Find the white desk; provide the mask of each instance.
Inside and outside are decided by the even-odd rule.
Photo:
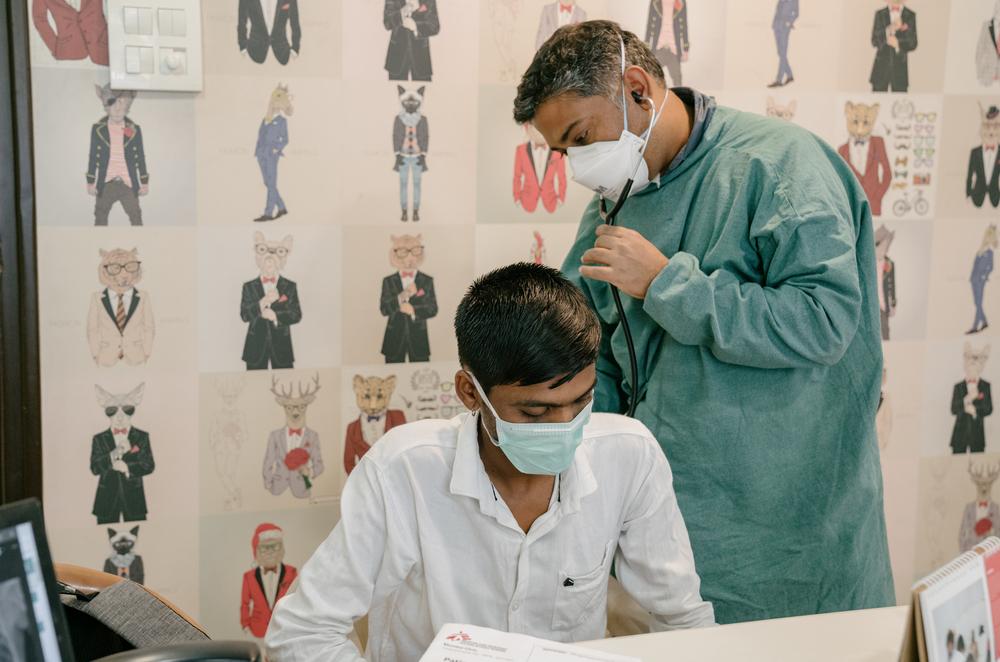
[[[710,628],[659,633],[609,639],[578,644],[593,649],[639,658],[646,662],[703,661],[778,662],[828,661],[833,662],[897,662],[907,614],[906,606],[882,609],[836,613],[728,625]]]

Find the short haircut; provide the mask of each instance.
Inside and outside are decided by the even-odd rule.
[[[600,323],[581,291],[557,270],[541,265],[522,262],[502,267],[479,278],[471,285],[459,305],[455,317],[455,328],[459,358],[462,366],[473,374],[487,394],[493,387],[501,385],[534,385],[560,378],[553,388],[570,380],[596,360],[601,338]]]
[[[595,20],[561,27],[541,47],[521,79],[514,104],[514,120],[519,124],[533,120],[539,106],[548,100],[567,93],[582,97],[605,96],[620,106],[621,74],[621,40],[625,43],[626,64],[639,66],[659,81],[665,84],[663,69],[650,48],[634,34],[624,30],[615,21]]]

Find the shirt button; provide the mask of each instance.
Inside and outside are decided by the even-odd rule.
[[[512,604],[512,611],[518,611],[520,606],[520,602],[516,602]]]

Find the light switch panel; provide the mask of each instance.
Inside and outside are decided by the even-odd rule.
[[[203,83],[202,62],[201,0],[107,0],[109,63],[112,89],[179,91],[201,91]]]

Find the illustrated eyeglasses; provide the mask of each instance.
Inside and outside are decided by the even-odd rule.
[[[392,249],[396,257],[403,258],[409,255],[413,255],[415,257],[419,257],[423,255],[424,247],[422,246],[418,246],[410,248],[398,248]]]
[[[932,123],[936,122],[937,114],[936,112],[926,112],[924,113],[916,113],[915,117],[918,122],[927,122]]]
[[[288,249],[283,246],[272,248],[262,244],[257,244],[255,247],[256,254],[262,256],[269,254],[275,255],[282,258],[288,254]]]
[[[124,270],[129,273],[135,273],[139,271],[141,265],[141,261],[132,261],[125,263],[111,263],[104,265],[104,270],[110,275],[114,276],[120,274],[122,270]]]
[[[922,125],[916,125],[915,130],[918,135],[923,134],[930,135],[934,133],[934,125],[928,124]]]
[[[118,406],[113,406],[109,407],[106,407],[104,411],[107,417],[112,417],[118,412],[119,408]],[[135,411],[135,406],[123,406],[120,408],[126,416],[132,416]]]
[[[916,137],[914,141],[916,145],[927,147],[933,147],[935,143],[936,139],[934,136],[926,136],[924,137]]]
[[[919,157],[932,157],[936,150],[932,148],[918,148],[913,151]]]
[[[933,167],[933,159],[928,158],[926,159],[918,159],[914,162],[915,167]]]
[[[447,392],[452,390],[455,385],[451,382],[443,382],[439,384],[439,389],[443,392]]]

